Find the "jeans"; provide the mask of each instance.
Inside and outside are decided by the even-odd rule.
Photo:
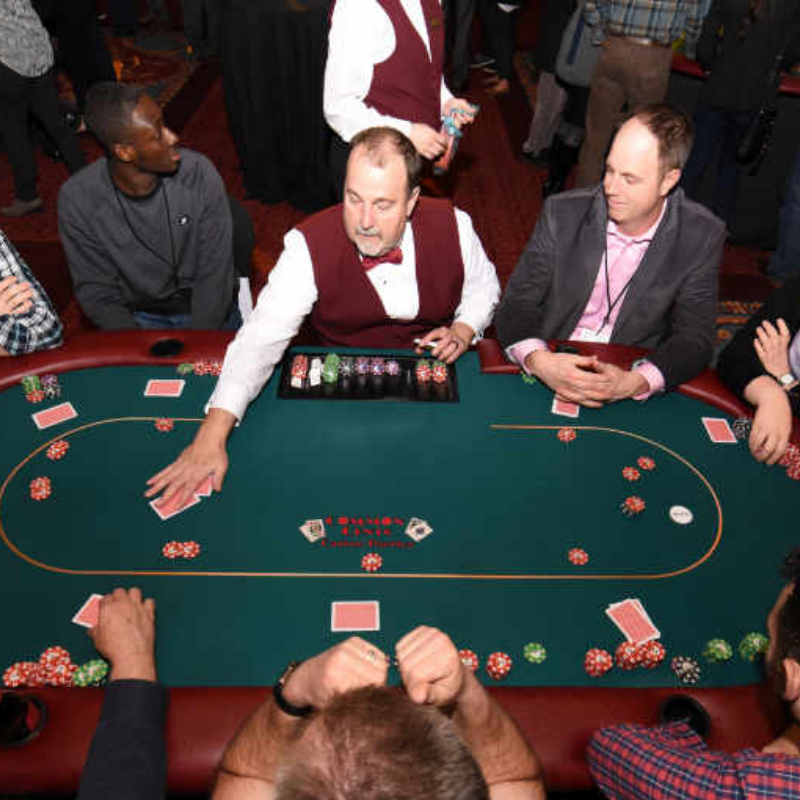
[[[161,329],[188,329],[190,320],[190,314],[182,313],[171,315],[164,315],[141,311],[134,311],[133,316],[140,329],[152,330]],[[241,327],[242,321],[238,305],[234,304],[230,314],[219,330],[236,330]]]
[[[771,276],[783,279],[800,275],[800,148],[797,149],[787,181],[784,200],[780,210],[777,248],[770,259],[768,271]]]

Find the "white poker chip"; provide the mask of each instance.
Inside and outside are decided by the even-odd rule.
[[[681,525],[689,525],[693,520],[693,513],[687,508],[683,506],[677,505],[671,507],[669,513],[671,519],[674,522]]]

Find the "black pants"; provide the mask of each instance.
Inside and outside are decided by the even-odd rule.
[[[30,78],[22,76],[0,63],[0,129],[8,154],[15,182],[16,197],[24,202],[37,198],[36,181],[36,165],[34,151],[28,136],[27,119],[29,111],[33,113],[61,153],[71,174],[85,165],[85,158],[75,134],[69,127],[59,109],[57,90],[52,69],[39,77]]]
[[[448,24],[451,26],[452,36],[451,65],[451,75],[453,83],[457,88],[466,84],[469,75],[471,50],[472,27],[476,9],[476,0],[450,0]]]
[[[512,71],[512,59],[515,46],[517,17],[518,19],[519,9],[506,12],[499,8],[496,2],[490,2],[486,11],[487,24],[488,30],[485,31],[491,44],[491,53],[496,59],[495,68],[499,77],[503,79],[510,79]]]

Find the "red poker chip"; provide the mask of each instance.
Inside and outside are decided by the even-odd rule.
[[[25,395],[27,400],[32,403],[37,404],[41,402],[45,399],[45,392],[42,390],[33,390]]]
[[[615,652],[615,659],[618,666],[625,670],[631,670],[636,668],[640,663],[641,654],[637,645],[634,643],[625,641],[621,643],[617,648]]]
[[[584,668],[587,674],[592,677],[599,677],[603,675],[613,668],[614,661],[610,653],[603,649],[597,648],[590,648],[587,652],[584,659]]]
[[[637,463],[640,468],[644,470],[649,471],[655,469],[656,465],[655,461],[652,457],[646,456],[642,456],[637,459]]]
[[[46,456],[51,460],[59,460],[64,457],[69,449],[70,445],[68,441],[61,439],[53,442],[47,447]]]
[[[473,672],[473,673],[477,671],[479,667],[479,659],[474,651],[467,649],[461,649],[459,652],[459,657],[462,664]]]
[[[52,686],[63,687],[71,686],[73,674],[77,671],[79,666],[70,661],[66,662],[59,662],[45,670],[45,679],[47,684]]]
[[[799,462],[800,462],[800,449],[792,443],[790,443],[781,459],[779,460],[778,464],[784,467],[790,467]]]
[[[155,421],[154,425],[157,430],[161,432],[166,432],[171,431],[174,427],[174,420],[167,418],[159,418]]]
[[[577,436],[577,433],[575,429],[571,427],[563,427],[558,430],[557,434],[557,438],[562,442],[567,443],[575,440]]]
[[[177,559],[183,555],[183,543],[176,541],[169,541],[162,547],[162,555],[171,560]]]
[[[25,685],[25,673],[24,662],[17,662],[6,669],[3,674],[3,685],[9,688],[18,688]]]
[[[376,553],[367,553],[362,557],[361,562],[362,571],[371,572],[376,572],[381,568],[383,561],[382,557]]]
[[[47,499],[52,493],[52,484],[49,478],[45,477],[37,477],[32,480],[29,486],[31,498],[38,501]]]
[[[635,467],[627,466],[622,470],[622,474],[625,479],[632,482],[639,480],[640,476],[640,472]]]
[[[630,496],[625,499],[623,504],[624,510],[631,514],[638,514],[645,510],[646,505],[644,500],[641,497],[635,496]]]
[[[208,366],[208,374],[215,376],[220,376],[222,371],[223,361],[211,361]]]
[[[182,554],[184,558],[192,559],[198,557],[201,551],[201,545],[195,541],[187,541],[182,543]]]
[[[486,666],[486,670],[488,675],[495,680],[501,680],[509,674],[513,663],[511,658],[508,654],[501,652],[494,652],[487,657]]]
[[[652,669],[658,666],[664,659],[666,655],[666,650],[662,643],[656,640],[652,640],[647,642],[637,645],[640,665],[645,668]]]
[[[57,645],[46,648],[41,654],[39,660],[40,664],[46,667],[49,663],[58,662],[63,660],[70,661],[71,659],[70,653],[64,648]]]
[[[585,565],[589,560],[589,556],[587,552],[581,548],[573,548],[568,551],[568,560],[574,565]]]
[[[800,460],[787,468],[786,473],[787,477],[793,480],[800,480]]]

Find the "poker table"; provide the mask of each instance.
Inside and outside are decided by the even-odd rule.
[[[418,623],[439,627],[480,657],[480,677],[517,718],[543,761],[551,789],[576,789],[590,785],[582,757],[586,739],[598,725],[627,720],[654,722],[660,700],[677,691],[693,693],[712,714],[711,744],[728,749],[766,742],[782,724],[782,713],[761,678],[761,665],[741,659],[735,650],[744,633],[760,630],[781,584],[779,563],[797,539],[793,521],[799,489],[781,467],[767,468],[752,460],[744,443],[713,444],[703,428],[701,417],[739,417],[745,410],[710,371],[668,396],[581,411],[576,419],[551,414],[552,395],[541,383],[525,383],[491,340],[456,363],[458,401],[278,397],[277,372],[229,439],[231,465],[223,490],[162,521],[143,496],[146,479],[171,461],[193,438],[216,379],[209,375],[178,375],[176,365],[222,359],[229,334],[182,333],[183,352],[161,359],[150,354],[163,331],[80,335],[64,348],[0,364],[0,415],[4,421],[0,465],[0,598],[5,609],[0,664],[36,659],[47,646],[61,644],[78,664],[95,657],[91,642],[71,618],[89,594],[135,584],[158,603],[158,675],[173,691],[168,733],[172,791],[204,791],[229,736],[291,660],[309,657],[351,634],[331,631],[333,602],[376,601],[380,630],[360,634],[385,651]],[[0,792],[69,791],[75,788],[102,699],[101,689],[30,689],[47,704],[48,720],[41,734],[23,747],[0,751]],[[591,646],[613,651],[624,638],[604,612],[608,605],[638,597],[659,630],[668,658],[655,669],[613,670],[598,679],[585,674],[584,655]],[[57,373],[62,396],[32,405],[19,384],[23,375]],[[36,429],[31,414],[62,402],[71,402],[78,416],[43,430]],[[675,654],[693,657],[703,665],[697,686],[683,687],[668,666]],[[708,665],[700,654],[710,637],[723,637],[735,647],[732,660]],[[149,379],[185,379],[180,398],[144,396]],[[509,653],[514,665],[505,680],[495,683],[483,669],[492,652]],[[641,351],[610,346],[579,346],[626,367]],[[196,559],[163,557],[165,542],[192,540],[201,546]],[[298,529],[309,519],[323,520],[326,536],[312,543]],[[425,520],[434,532],[419,542],[405,534],[412,517]],[[543,643],[548,658],[536,665],[522,656],[527,642]],[[53,491],[44,501],[31,498],[30,482],[49,477]],[[628,517],[620,507],[633,494],[644,501],[644,511]],[[655,464],[628,481],[622,474],[644,456]],[[52,441],[68,441],[67,454],[54,461],[46,453]],[[377,553],[383,562],[376,573],[362,570],[362,557]],[[583,548],[589,562],[572,564],[567,552]],[[159,430],[156,421],[172,419],[171,430]],[[567,426],[575,438],[558,435]]]

